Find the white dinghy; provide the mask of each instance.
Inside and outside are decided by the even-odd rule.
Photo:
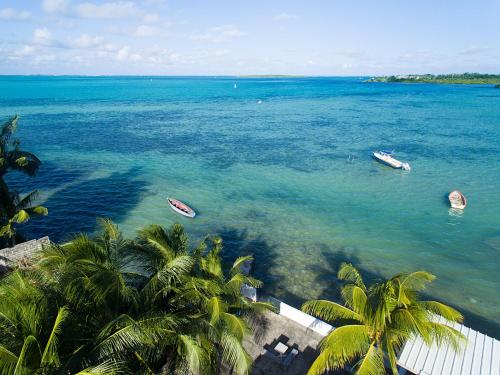
[[[451,207],[456,209],[460,209],[462,210],[466,207],[467,203],[467,201],[465,197],[460,191],[456,190],[450,192],[448,198],[450,202]]]
[[[405,162],[402,162],[398,160],[393,157],[394,153],[388,151],[384,151],[380,150],[382,151],[377,151],[373,152],[373,157],[377,160],[393,168],[407,170],[405,171],[410,171],[411,169],[409,164]]]
[[[167,198],[168,203],[172,209],[174,211],[177,213],[190,218],[194,218],[196,215],[195,211],[191,208],[182,202],[176,199],[172,198]]]

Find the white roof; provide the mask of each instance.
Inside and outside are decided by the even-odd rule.
[[[461,332],[468,340],[464,343],[460,352],[456,353],[450,345],[446,344],[439,347],[434,344],[429,347],[420,339],[409,340],[405,345],[400,353],[398,360],[398,365],[418,375],[500,375],[500,341],[457,323],[449,325]]]

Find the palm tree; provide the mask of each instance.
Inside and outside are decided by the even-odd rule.
[[[78,235],[68,243],[44,249],[37,266],[49,281],[53,292],[60,300],[59,305],[65,305],[75,318],[66,328],[73,350],[65,355],[64,368],[74,372],[81,371],[83,364],[103,364],[116,363],[132,373],[156,374],[160,371],[175,374],[216,374],[222,363],[242,375],[249,371],[250,360],[241,343],[248,328],[244,318],[248,315],[269,308],[267,304],[251,303],[240,294],[243,283],[259,286],[260,282],[239,272],[239,267],[248,257],[239,258],[226,275],[223,271],[222,262],[219,255],[223,244],[217,239],[202,241],[195,250],[190,250],[187,237],[182,226],[176,224],[168,229],[155,225],[142,229],[134,240],[124,239],[116,226],[108,220],[100,220],[100,232],[95,236]],[[74,339],[83,333],[84,338]],[[207,251],[207,242],[211,246]]]
[[[155,346],[145,351],[135,350],[146,362],[154,358],[161,358],[165,352],[163,370],[174,373],[180,369],[194,373],[220,373],[220,366],[225,365],[239,374],[247,374],[250,368],[251,360],[242,345],[243,336],[250,330],[244,318],[271,308],[270,304],[252,302],[245,298],[241,293],[243,284],[260,287],[262,282],[240,273],[240,266],[252,257],[240,257],[234,262],[227,275],[223,271],[221,256],[222,242],[219,238],[207,238],[199,244],[193,252],[189,251],[188,239],[181,225],[175,224],[167,230],[159,225],[153,225],[140,231],[137,242],[143,252],[149,254],[152,273],[148,281],[141,290],[141,305],[149,311],[147,320],[130,321],[126,329],[133,327],[144,337],[155,337]],[[145,340],[136,340],[143,344]]]
[[[60,359],[58,353],[58,341],[61,331],[61,326],[67,318],[69,312],[66,306],[55,308],[51,307],[39,285],[44,284],[44,280],[41,274],[33,271],[24,273],[16,271],[3,280],[0,289],[0,329],[3,333],[0,338],[0,370],[2,374],[30,374],[43,368],[47,369],[60,365]]]
[[[302,306],[302,310],[330,322],[337,322],[340,326],[323,339],[320,345],[321,353],[308,371],[308,375],[320,375],[329,370],[340,369],[347,365],[353,365],[357,375],[385,374],[384,358],[388,359],[393,374],[397,374],[396,361],[396,353],[409,338],[419,336],[426,344],[449,342],[455,350],[459,350],[460,340],[464,337],[449,325],[438,322],[440,317],[450,322],[461,322],[463,318],[459,312],[444,304],[434,301],[420,301],[419,294],[436,276],[422,271],[406,274],[399,274],[384,282],[375,284],[370,287],[366,287],[358,270],[350,264],[343,263],[338,273],[338,279],[345,281],[341,293],[344,305],[325,300],[310,300]]]
[[[58,275],[57,283],[64,287],[63,293],[66,299],[76,306],[93,308],[101,308],[104,313],[103,318],[108,318],[119,312],[125,311],[137,305],[139,295],[135,284],[140,280],[146,280],[148,276],[146,272],[138,266],[139,262],[139,255],[133,251],[133,242],[124,238],[116,225],[107,219],[98,219],[100,233],[93,238],[83,234],[76,235],[71,241],[58,246],[54,245],[44,250],[39,266],[50,274]]]
[[[19,116],[15,115],[7,120],[2,126],[0,132],[0,181],[3,182],[3,177],[9,169],[18,170],[31,176],[35,175],[36,172],[41,164],[41,161],[32,153],[20,149],[20,141],[12,136],[16,130],[19,118]]]
[[[132,362],[130,367],[147,374],[155,374],[157,368],[161,367],[169,373],[191,374],[205,373],[210,367],[210,346],[200,330],[199,320],[192,316],[192,311],[178,308],[173,300],[180,287],[193,268],[194,260],[189,251],[187,237],[182,226],[176,223],[168,229],[155,224],[139,231],[137,238],[130,247],[129,260],[142,270],[145,278],[135,280],[134,284],[138,292],[138,302],[135,307],[117,317],[103,328],[97,338],[97,342],[94,350],[101,359],[119,356],[121,360]]]
[[[214,345],[213,351],[218,355],[212,358],[219,374],[222,364],[239,374],[245,374],[249,372],[251,364],[251,359],[243,347],[242,338],[250,331],[246,318],[273,308],[270,304],[250,301],[241,294],[244,284],[258,288],[262,285],[260,281],[241,273],[241,266],[253,258],[249,256],[237,258],[226,273],[224,270],[220,254],[222,250],[222,240],[218,237],[212,238],[208,237],[198,246],[193,255],[196,261],[195,273],[186,280],[177,298],[181,303],[195,310],[198,316],[204,320],[207,331],[206,333]],[[206,251],[206,241],[211,247]]]
[[[48,213],[48,209],[40,205],[32,205],[38,194],[36,190],[21,198],[17,192],[2,194],[0,194],[0,206],[2,210],[0,213],[0,237],[6,237],[8,245],[13,246],[16,242],[16,225],[25,223],[33,216],[46,216]]]
[[[4,179],[5,174],[10,170],[16,170],[31,176],[35,174],[42,162],[33,154],[20,149],[20,141],[12,137],[18,125],[19,116],[16,115],[8,119],[0,128],[0,237],[6,236],[8,245],[15,245],[15,224],[26,222],[31,215],[47,215],[47,210],[42,207],[29,207],[31,204],[36,192],[29,193],[24,199],[20,199],[19,195],[15,192],[11,193]]]
[[[113,374],[120,369],[120,363],[116,361],[93,362],[89,356],[84,360],[75,364],[74,358],[81,359],[87,341],[92,337],[92,333],[85,329],[77,330],[81,316],[77,316],[77,311],[71,309],[69,304],[61,305],[61,300],[53,287],[52,281],[42,271],[35,269],[22,269],[13,272],[0,281],[0,374],[11,375],[62,373],[97,374]]]

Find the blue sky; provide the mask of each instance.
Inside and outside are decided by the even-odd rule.
[[[432,0],[358,0],[288,1],[198,0],[0,0],[0,74],[79,74],[102,75],[124,74],[191,75],[276,74],[327,75],[358,75],[461,72],[470,71],[500,73],[500,1],[496,0]]]

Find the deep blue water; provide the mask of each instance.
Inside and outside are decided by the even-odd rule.
[[[453,304],[466,314],[467,323],[500,338],[499,273],[500,232],[500,90],[487,86],[386,84],[364,83],[362,78],[317,78],[271,79],[151,77],[0,77],[0,117],[18,113],[22,117],[18,134],[25,148],[35,152],[44,162],[37,178],[11,176],[11,182],[23,191],[37,187],[50,215],[23,228],[29,236],[49,235],[55,241],[68,239],[71,233],[94,230],[97,216],[112,217],[129,236],[139,227],[155,222],[167,225],[179,220],[197,240],[207,233],[223,235],[228,259],[244,252],[256,255],[255,274],[266,282],[266,291],[294,304],[305,298],[336,297],[335,272],[341,261],[352,261],[370,278],[387,277],[402,271],[427,270],[439,277],[429,291],[430,296]],[[381,148],[396,150],[398,158],[413,165],[410,173],[390,169],[372,160],[370,151]],[[165,196],[172,195],[192,205],[200,215],[193,221],[175,215],[166,205]],[[468,197],[469,205],[462,214],[449,210],[445,194],[458,187]]]

